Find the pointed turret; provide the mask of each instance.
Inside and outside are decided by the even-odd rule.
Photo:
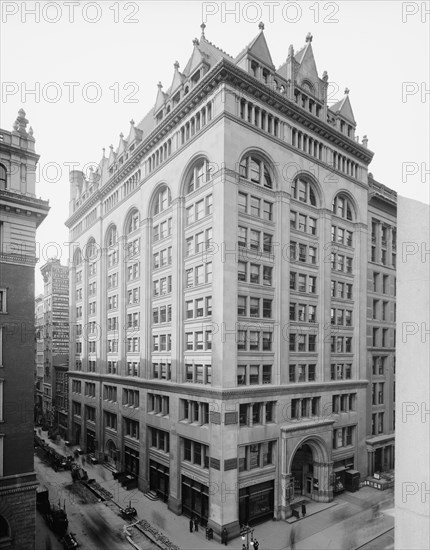
[[[260,22],[259,25],[259,33],[244,50],[242,50],[236,58],[235,61],[238,66],[248,69],[247,64],[242,61],[245,59],[251,59],[256,61],[266,67],[275,70],[275,68],[264,34],[264,23]]]
[[[172,96],[173,96],[179,88],[181,88],[183,83],[185,79],[185,77],[179,70],[179,66],[180,66],[178,61],[175,61],[174,66],[174,73],[172,81],[172,83],[169,89],[171,97]]]
[[[126,140],[124,140],[124,135],[121,131],[120,136],[119,144],[117,150],[117,155],[119,156],[126,150],[127,146],[128,145]]]
[[[135,142],[140,142],[142,139],[142,131],[135,126],[135,122],[132,118],[130,121],[130,127],[129,134],[127,140],[128,145],[130,146]]]
[[[165,103],[167,95],[162,90],[163,86],[161,82],[160,81],[157,85],[158,87],[158,91],[156,101],[154,108],[154,113],[157,113],[159,110]]]
[[[349,97],[349,90],[350,89],[346,88],[344,94],[345,94],[343,98],[332,106],[330,110],[334,113],[341,116],[344,119],[349,122],[355,127],[356,123],[353,113],[352,108]]]
[[[115,163],[117,155],[115,151],[114,150],[112,143],[110,146],[110,152],[108,162],[108,166],[110,167]]]

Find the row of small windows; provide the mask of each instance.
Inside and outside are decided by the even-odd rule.
[[[343,155],[333,151],[333,168],[338,170],[357,179],[358,175],[358,170],[359,166],[358,163],[352,161]]]
[[[296,147],[306,153],[322,161],[323,155],[323,145],[318,141],[304,133],[293,128],[292,133],[292,145]]]
[[[171,156],[172,151],[172,147],[171,138],[167,142],[162,145],[148,158],[147,162],[148,174],[154,170],[161,164],[169,157]]]
[[[180,128],[181,145],[183,145],[192,137],[206,125],[212,118],[212,105],[210,101],[195,115],[186,123]]]

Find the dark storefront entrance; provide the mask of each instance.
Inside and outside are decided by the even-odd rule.
[[[150,459],[150,490],[155,491],[159,497],[165,502],[167,502],[169,495],[169,468]]]
[[[208,520],[209,500],[209,488],[202,484],[185,476],[182,476],[182,510],[183,514],[189,517],[197,517],[201,525],[206,526]]]
[[[133,475],[137,477],[139,474],[139,453],[138,451],[124,445],[124,455],[125,471],[129,474]]]
[[[86,452],[89,453],[94,453],[95,451],[95,433],[92,429],[87,429],[86,442]]]
[[[296,452],[291,468],[294,481],[294,492],[295,496],[304,495],[311,496],[313,489],[313,455],[312,450],[308,444],[303,444]]]
[[[248,524],[253,525],[273,517],[274,507],[274,480],[240,489],[239,494],[239,520],[241,524]]]

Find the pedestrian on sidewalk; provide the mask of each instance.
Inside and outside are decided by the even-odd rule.
[[[189,530],[191,534],[193,531],[193,518],[190,518],[189,523]]]
[[[199,522],[197,517],[195,517],[194,522],[194,528],[195,532],[198,532],[199,529],[198,528]]]
[[[302,516],[305,517],[306,515],[306,511],[307,513],[306,506],[303,502],[301,506]]]
[[[259,543],[257,539],[255,539],[254,542],[254,550],[258,550],[259,546]]]
[[[291,550],[295,550],[295,531],[294,526],[293,526],[290,532],[289,545]]]
[[[226,528],[224,527],[221,534],[221,543],[225,545],[227,545],[228,539],[228,533]]]

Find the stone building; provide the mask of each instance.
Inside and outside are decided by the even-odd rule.
[[[261,25],[257,36],[235,59],[218,48],[203,35],[193,41],[193,52],[183,71],[176,61],[171,83],[165,92],[159,82],[154,108],[137,124],[131,120],[129,131],[90,174],[74,171],[70,179],[70,241],[77,243],[70,261],[70,297],[73,331],[70,358],[70,439],[133,477],[140,490],[154,492],[176,513],[196,516],[218,535],[224,526],[234,536],[242,524],[291,516],[291,503],[306,498],[327,502],[333,498],[338,472],[348,470],[367,476],[368,394],[367,290],[368,286],[368,166],[374,154],[367,148],[367,137],[359,141],[348,91],[332,108],[327,103],[328,74],[318,75],[309,34],[297,53],[290,45],[285,62],[276,70]]]
[[[35,504],[37,483],[33,463],[34,369],[35,336],[34,301],[34,272],[36,260],[35,234],[37,228],[47,215],[49,209],[48,202],[35,197],[35,170],[39,157],[35,152],[33,132],[25,117],[25,112],[21,109],[11,132],[0,129],[0,355],[0,548],[34,550],[35,526]]]

